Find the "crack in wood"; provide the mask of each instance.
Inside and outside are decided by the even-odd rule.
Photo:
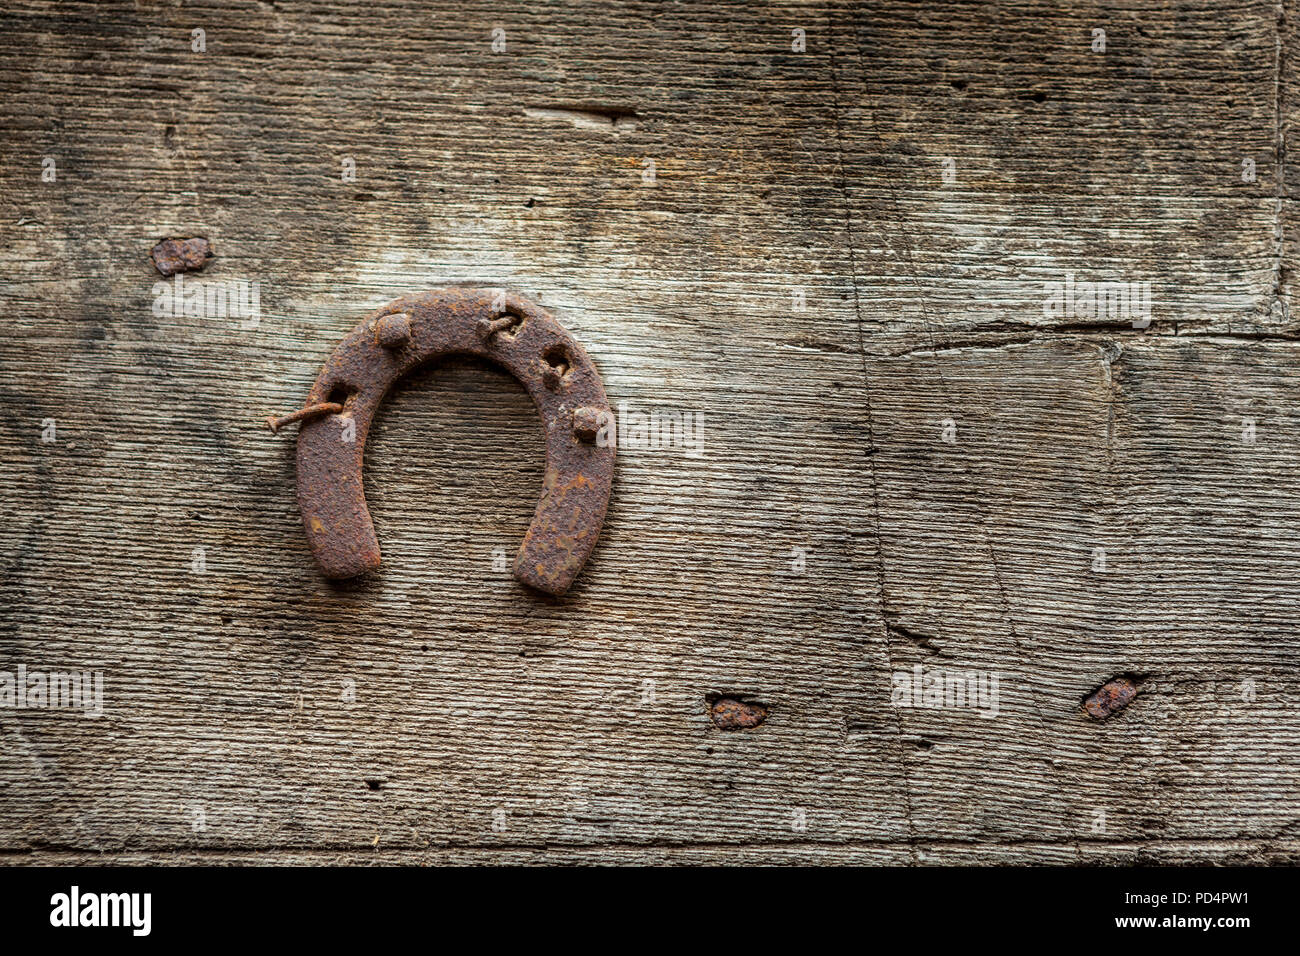
[[[546,106],[544,107],[523,107],[523,115],[535,119],[564,121],[577,128],[619,133],[632,130],[638,126],[639,118],[636,112],[616,107],[600,106]]]

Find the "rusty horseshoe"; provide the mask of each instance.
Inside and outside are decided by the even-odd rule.
[[[365,441],[374,415],[392,384],[418,366],[444,356],[463,353],[484,358],[506,369],[522,383],[539,411],[545,431],[546,463],[541,497],[514,564],[514,576],[525,585],[556,596],[568,590],[596,544],[611,494],[615,446],[602,435],[602,426],[613,419],[599,374],[581,346],[542,308],[518,296],[497,290],[451,288],[400,297],[368,316],[347,335],[324,364],[301,410],[266,422],[273,432],[292,422],[301,422],[297,445],[297,496],[313,555],[328,578],[350,578],[378,567],[382,557],[363,491],[362,474]]]

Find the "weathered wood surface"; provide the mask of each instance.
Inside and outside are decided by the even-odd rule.
[[[1296,256],[1294,9],[1217,1],[1065,4],[567,4],[414,3],[8,4],[0,15],[0,456],[0,668],[102,669],[105,716],[0,708],[0,858],[7,862],[1209,862],[1300,860],[1299,652],[1300,334],[1290,313]],[[368,450],[367,487],[386,562],[371,581],[333,588],[313,568],[293,497],[293,438],[261,429],[261,417],[297,407],[328,350],[363,314],[398,294],[458,283],[509,287],[549,307],[597,361],[614,404],[704,414],[704,449],[622,449],[604,538],[570,596],[555,602],[524,591],[492,559],[518,547],[541,481],[542,440],[523,389],[484,365],[451,362],[416,377],[391,399]],[[161,237],[207,235],[218,256],[191,279],[259,281],[262,321],[156,316],[149,250]],[[918,665],[998,674],[999,714],[890,706],[892,674]],[[1150,282],[1152,323],[1047,313],[1045,282],[1078,280]],[[1133,706],[1104,723],[1083,716],[1082,697],[1124,672],[1145,677]],[[761,727],[728,733],[711,725],[707,700],[724,693],[767,704]]]

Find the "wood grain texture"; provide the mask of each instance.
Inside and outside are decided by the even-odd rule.
[[[756,4],[219,3],[202,6],[21,2],[0,12],[0,569],[0,668],[102,669],[105,716],[0,707],[0,862],[425,863],[1296,863],[1300,785],[1296,579],[1300,576],[1300,343],[1293,299],[1296,70],[1293,7],[1222,2]],[[466,359],[418,373],[391,396],[369,441],[366,488],[386,563],[370,580],[331,586],[313,568],[293,494],[293,436],[270,436],[261,418],[298,407],[325,356],[362,315],[398,295],[453,284],[508,287],[546,306],[594,358],[614,406],[702,414],[703,450],[622,448],[602,541],[571,593],[557,602],[521,589],[494,555],[516,551],[542,481],[543,440],[525,392],[504,373]],[[259,282],[261,321],[156,314],[150,250],[162,237],[208,236],[218,256],[189,280]],[[894,676],[920,668],[998,675],[998,711],[891,707]],[[1064,280],[1150,283],[1151,323],[1045,309],[1050,286]],[[1119,673],[1142,677],[1135,703],[1104,723],[1082,714],[1083,697]],[[761,727],[724,733],[708,717],[716,694],[767,705]]]

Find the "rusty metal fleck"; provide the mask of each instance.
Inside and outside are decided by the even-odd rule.
[[[1137,683],[1129,677],[1117,677],[1103,685],[1085,700],[1084,709],[1093,719],[1102,720],[1107,719],[1128,706],[1138,693]]]
[[[599,374],[581,346],[542,308],[518,296],[506,295],[503,316],[498,289],[444,289],[399,298],[366,318],[345,337],[325,363],[300,411],[267,421],[272,430],[300,420],[297,452],[298,501],[313,554],[327,578],[350,578],[380,566],[380,549],[362,489],[364,446],[374,415],[392,384],[416,367],[446,355],[465,354],[486,358],[513,374],[531,395],[545,430],[547,457],[541,496],[513,567],[517,580],[547,594],[561,595],[570,587],[595,546],[606,512],[612,485],[615,448],[575,440],[575,408],[598,419],[611,413]]]
[[[724,697],[713,702],[711,706],[711,714],[714,724],[724,730],[750,729],[758,726],[764,722],[769,714],[767,708],[759,704],[742,702],[734,698]]]
[[[166,239],[158,243],[153,249],[151,254],[157,271],[165,276],[202,269],[207,259],[212,257],[213,251],[208,239],[204,237],[195,237],[188,239]]]

